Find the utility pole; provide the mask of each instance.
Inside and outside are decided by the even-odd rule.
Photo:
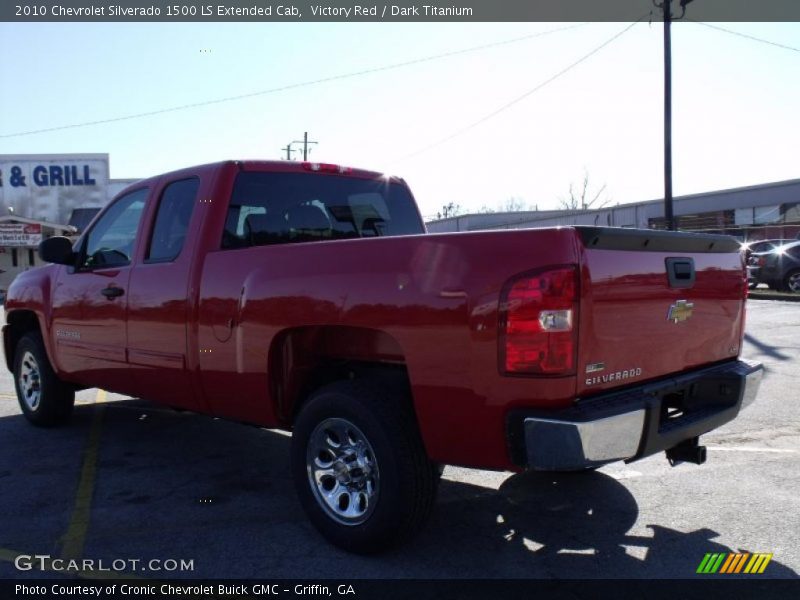
[[[665,197],[665,213],[667,230],[676,230],[676,225],[674,218],[672,180],[672,95],[671,52],[671,24],[672,20],[671,9],[671,0],[663,0],[664,26],[664,146],[664,175]]]
[[[281,149],[282,153],[284,151],[286,152],[286,156],[285,160],[289,161],[292,160],[291,155],[291,153],[297,151],[291,148],[291,144],[287,144],[287,146]]]
[[[316,144],[319,142],[313,141],[308,141],[308,133],[304,131],[304,139],[300,141],[296,140],[291,143],[299,143],[303,144],[303,160],[307,162],[308,152],[308,144]]]
[[[677,226],[673,208],[672,171],[672,79],[671,56],[671,25],[673,20],[681,19],[685,15],[686,7],[692,0],[679,0],[682,11],[681,16],[674,19],[671,12],[671,6],[672,0],[663,0],[660,4],[653,0],[655,6],[663,10],[664,34],[664,187],[665,191],[664,200],[664,209],[666,225],[668,230],[676,230]]]

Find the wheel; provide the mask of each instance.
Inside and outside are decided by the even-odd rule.
[[[17,396],[22,412],[31,424],[45,427],[59,425],[69,420],[74,404],[74,389],[57,378],[47,356],[41,336],[37,333],[28,333],[21,338],[15,349],[14,376]]]
[[[322,388],[311,397],[301,410],[295,422],[292,439],[292,472],[299,500],[312,523],[325,538],[342,549],[359,554],[374,553],[396,545],[410,537],[421,528],[433,507],[438,469],[427,457],[413,414],[402,394],[390,391],[379,382],[357,380],[336,383]]]
[[[800,269],[789,272],[784,280],[784,287],[786,291],[796,293],[800,292]]]

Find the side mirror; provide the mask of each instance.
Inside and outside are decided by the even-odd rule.
[[[40,257],[44,262],[67,265],[73,264],[75,260],[75,255],[72,249],[72,243],[67,237],[56,236],[44,240],[39,244],[38,251]]]

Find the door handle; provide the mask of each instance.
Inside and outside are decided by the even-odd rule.
[[[102,289],[101,292],[107,299],[112,299],[123,295],[125,291],[121,288],[112,286]]]

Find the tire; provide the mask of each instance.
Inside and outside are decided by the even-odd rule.
[[[58,379],[48,359],[41,336],[37,333],[27,333],[20,340],[15,348],[14,369],[15,387],[20,408],[29,422],[36,426],[47,427],[57,426],[68,421],[72,413],[75,396],[74,388]]]
[[[404,395],[388,390],[386,385],[369,379],[334,383],[317,391],[301,409],[294,426],[291,449],[293,478],[300,502],[314,526],[329,542],[347,551],[360,554],[370,554],[388,549],[410,538],[422,527],[432,510],[436,494],[438,469],[427,457],[413,414]]]
[[[796,293],[800,293],[800,269],[796,269],[788,273],[785,278],[783,282],[783,287],[785,291],[790,292]]]

